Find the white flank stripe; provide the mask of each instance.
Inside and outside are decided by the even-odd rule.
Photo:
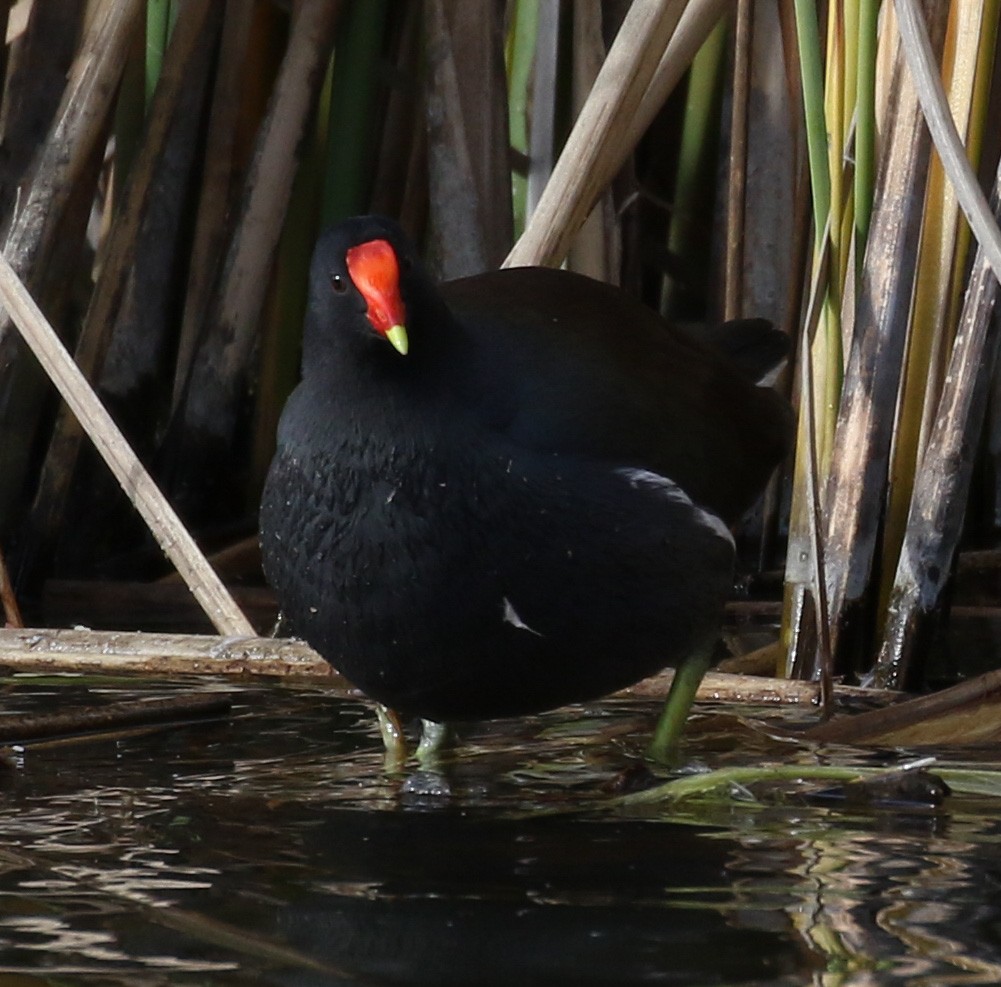
[[[622,477],[635,489],[645,488],[661,492],[669,499],[690,506],[700,523],[734,546],[734,540],[729,529],[722,519],[695,504],[680,486],[668,478],[647,470],[635,468],[619,468],[614,472]]]

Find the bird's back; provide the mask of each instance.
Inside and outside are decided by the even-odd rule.
[[[479,402],[485,420],[528,448],[571,453],[641,466],[672,478],[697,501],[732,521],[751,505],[791,444],[792,416],[787,403],[771,389],[757,386],[723,353],[670,326],[655,313],[617,289],[569,272],[537,268],[495,271],[442,285],[444,298],[469,338],[468,352],[455,374],[470,385],[470,401]]]

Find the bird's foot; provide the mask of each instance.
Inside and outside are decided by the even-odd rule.
[[[399,771],[407,759],[406,739],[403,728],[397,713],[381,704],[376,704],[376,712],[381,737],[384,745],[385,755],[384,763],[386,771],[392,773]]]
[[[452,732],[447,724],[422,718],[421,723],[421,738],[415,754],[417,761],[422,767],[429,768],[437,765],[443,752],[448,746],[452,738]]]

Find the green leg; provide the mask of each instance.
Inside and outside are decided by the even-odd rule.
[[[715,640],[699,649],[685,660],[676,670],[670,689],[647,752],[651,759],[660,763],[668,763],[676,757],[681,737],[700,682],[711,663],[711,655]]]
[[[421,738],[416,753],[416,759],[424,767],[433,766],[451,739],[451,730],[447,724],[429,720],[421,719]]]
[[[404,732],[398,716],[394,711],[380,704],[376,704],[376,713],[385,750],[385,765],[387,771],[397,771],[407,759],[406,739]]]

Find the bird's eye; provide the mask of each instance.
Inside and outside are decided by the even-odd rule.
[[[332,274],[330,279],[332,287],[335,293],[342,294],[348,290],[348,286],[346,278],[339,274]]]

